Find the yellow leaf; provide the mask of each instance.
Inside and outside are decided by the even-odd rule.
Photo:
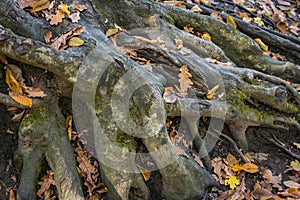
[[[227,23],[232,25],[234,28],[235,30],[237,27],[237,26],[232,16],[228,16],[226,20]]]
[[[266,52],[267,50],[268,52],[268,46],[264,44],[261,40],[262,39],[257,38],[253,40],[259,45],[262,50]]]
[[[294,160],[296,161],[291,161],[290,166],[293,167],[294,170],[296,171],[300,171],[300,164],[298,160]]]
[[[240,169],[250,173],[254,173],[258,172],[258,166],[254,165],[256,164],[248,163],[246,163],[242,165],[241,164]]]
[[[237,172],[241,171],[241,166],[238,164],[233,164],[235,165],[231,165],[231,167],[232,171]]]
[[[256,17],[252,19],[254,20],[253,21],[257,24],[259,25],[257,26],[263,26],[264,24],[264,23],[260,17]]]
[[[66,119],[66,127],[68,135],[68,138],[70,142],[72,139],[72,115],[68,115]]]
[[[219,84],[218,84],[215,86],[210,90],[209,89],[206,95],[206,98],[209,99],[210,99],[214,96],[216,92],[219,88]]]
[[[22,94],[17,93],[13,92],[9,92],[9,96],[11,96],[15,101],[24,106],[28,107],[32,107],[32,99],[22,95]]]
[[[204,32],[201,37],[202,37],[202,39],[209,41],[211,41],[211,36],[208,34],[210,33]]]
[[[69,12],[68,5],[66,4],[60,4],[58,7],[58,9],[64,13],[66,13],[69,17],[70,13],[70,10]]]
[[[300,149],[300,143],[298,143],[294,142],[293,144],[299,149]],[[297,88],[296,88],[299,92],[300,90],[300,86]]]
[[[40,0],[36,2],[35,2],[31,11],[31,12],[35,12],[43,10],[48,8],[50,4],[49,0]]]
[[[69,40],[68,45],[70,46],[74,46],[74,47],[83,45],[84,43],[85,42],[81,39],[77,37],[73,37]]]
[[[229,185],[230,187],[230,189],[235,189],[238,184],[239,186],[239,181],[236,176],[227,176],[229,177],[225,177],[227,178],[224,183],[226,184],[224,185]]]
[[[8,68],[6,71],[6,82],[12,92],[16,92],[17,93],[22,94],[23,92],[22,88],[15,78],[12,73]]]

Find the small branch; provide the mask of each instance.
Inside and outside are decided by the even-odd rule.
[[[8,106],[13,106],[18,108],[25,109],[29,107],[26,107],[20,104],[15,101],[9,96],[2,93],[0,93],[0,103],[4,104]]]
[[[265,139],[266,139],[277,147],[284,151],[287,154],[296,159],[300,160],[300,155],[297,154],[292,152],[289,149],[285,148],[283,145],[279,144],[283,142],[281,142],[272,134],[272,135],[274,139],[269,138],[265,137]]]
[[[219,132],[220,131],[214,130],[214,131],[219,133],[217,134],[221,134],[219,135],[227,139],[232,145],[235,151],[239,154],[241,158],[244,163],[248,163],[248,161],[245,157],[241,151],[238,147],[236,143],[233,139],[228,136],[224,134]]]

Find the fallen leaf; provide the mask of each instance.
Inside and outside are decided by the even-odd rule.
[[[63,18],[65,17],[64,13],[59,10],[57,10],[55,15],[52,15],[50,18],[50,25],[57,25],[62,22]]]
[[[46,42],[46,43],[50,43],[50,41],[52,37],[52,33],[53,32],[49,31],[44,35],[44,38]]]
[[[210,91],[209,89],[206,95],[206,98],[209,99],[213,98],[213,96],[214,96],[216,92],[219,88],[220,85],[219,84],[215,85]]]
[[[69,46],[74,47],[80,46],[84,44],[84,41],[81,39],[77,37],[73,37],[69,40],[68,44]]]
[[[264,23],[260,17],[257,17],[253,18],[253,21],[259,26],[263,26],[264,24]]]
[[[164,90],[164,92],[163,97],[167,104],[168,103],[175,103],[177,99],[177,97],[172,87],[166,87]]]
[[[73,9],[81,12],[84,10],[85,10],[88,8],[84,5],[77,5],[73,7]]]
[[[226,158],[226,160],[229,166],[238,165],[239,165],[239,162],[236,158],[236,157],[229,153],[228,154]]]
[[[298,143],[294,142],[293,145],[295,145],[299,150],[300,148],[300,143]],[[300,91],[300,86],[299,89],[298,91]]]
[[[233,0],[234,5],[235,4],[241,5],[246,1],[244,0]]]
[[[72,23],[77,23],[80,19],[80,13],[78,12],[74,12],[76,13],[71,13],[73,14],[69,15],[70,20],[71,18]]]
[[[15,194],[12,188],[11,190],[10,188],[9,193],[9,200],[16,200]]]
[[[145,181],[148,181],[150,179],[151,173],[150,171],[138,165],[139,170],[141,173]]]
[[[192,7],[191,10],[193,12],[200,13],[204,11],[200,8],[198,8],[200,7],[196,5]]]
[[[118,28],[114,28],[112,29],[108,29],[106,32],[106,36],[109,37],[118,33],[119,32]]]
[[[291,161],[290,166],[296,171],[300,171],[300,164],[298,160],[293,160],[295,161]]]
[[[35,2],[31,11],[31,12],[35,12],[40,11],[45,9],[49,9],[48,8],[50,4],[49,0],[39,0]]]
[[[208,34],[210,33],[204,32],[201,36],[202,39],[209,41],[211,41],[211,36]]]
[[[35,88],[31,87],[23,86],[24,92],[28,94],[27,96],[30,97],[44,97],[48,95],[43,92],[45,91],[43,91],[39,88]]]
[[[257,173],[258,171],[258,166],[254,164],[250,163],[246,163],[242,165],[241,164],[240,169],[250,173]]]
[[[16,122],[20,122],[20,121],[22,118],[25,112],[25,110],[21,111],[23,112],[14,115],[12,119],[12,121]]]
[[[259,45],[262,50],[266,52],[267,50],[268,52],[268,46],[264,44],[261,40],[262,39],[257,38],[253,40]]]
[[[182,50],[183,45],[183,41],[179,39],[174,39],[176,47],[176,49],[180,50],[181,48]]]
[[[72,141],[73,137],[72,139],[72,115],[68,115],[66,119],[66,131],[67,129],[68,137],[69,141]]]
[[[178,91],[182,94],[186,94],[187,93],[187,89],[191,87],[192,84],[193,86],[193,83],[190,78],[193,76],[190,74],[188,69],[187,66],[183,65],[180,69],[180,73],[178,74],[180,85],[180,89],[179,87],[180,91]]]
[[[69,17],[70,13],[70,12],[68,8],[70,7],[66,4],[60,4],[58,7],[58,8],[61,12],[66,13]]]
[[[16,93],[23,94],[23,92],[22,88],[18,82],[13,75],[11,71],[12,70],[6,69],[6,82],[9,87],[11,91]]]
[[[35,2],[36,1],[30,0],[16,0],[16,1],[18,4],[22,9],[30,7],[31,8],[32,8]]]
[[[282,178],[281,174],[277,175],[279,176],[274,176],[271,171],[272,170],[270,170],[266,168],[262,168],[261,171],[262,176],[264,179],[264,180],[267,184],[271,184],[273,186],[271,187],[278,188],[280,190],[282,190],[282,187],[280,186]]]
[[[5,55],[0,53],[0,60],[3,64],[7,65],[8,63],[6,59],[6,56]]]
[[[288,181],[284,181],[283,184],[288,187],[291,188],[300,188],[300,184],[294,181],[290,180]]]
[[[237,27],[237,26],[232,16],[228,16],[226,20],[226,23],[231,24],[234,28],[235,30]]]
[[[9,92],[9,96],[11,96],[15,101],[24,106],[28,107],[32,107],[32,99],[21,94],[13,92]]]
[[[278,194],[283,196],[286,197],[291,197],[295,198],[300,199],[300,191],[296,188],[288,188],[283,191],[284,192],[279,192]]]
[[[229,185],[230,189],[234,189],[238,186],[236,185],[239,185],[239,181],[236,176],[230,176],[226,177],[226,179],[224,183],[226,184],[224,185]]]
[[[272,193],[272,192],[266,189],[260,188],[262,189],[255,189],[255,190],[251,192],[252,196],[256,199],[265,200],[270,199],[275,195],[273,194]]]
[[[51,190],[51,188],[50,190],[51,185],[55,185],[53,174],[54,176],[53,171],[49,170],[47,170],[47,174],[43,176],[40,182],[37,183],[41,186],[40,188],[37,192],[37,197],[38,195],[41,199],[43,195],[46,191]]]

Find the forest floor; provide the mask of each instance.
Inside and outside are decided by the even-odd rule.
[[[230,195],[230,191],[236,190],[244,184],[246,189],[242,193],[247,198],[247,192],[251,194],[251,198],[255,197],[269,199],[274,198],[289,199],[300,199],[300,193],[298,190],[290,191],[286,191],[287,188],[296,188],[300,189],[300,164],[298,167],[296,159],[290,156],[280,148],[269,141],[263,136],[267,136],[272,139],[274,135],[280,141],[282,146],[294,153],[300,155],[300,135],[298,130],[294,129],[287,130],[271,129],[267,127],[250,127],[247,131],[247,137],[249,144],[249,149],[248,153],[251,160],[258,168],[258,172],[252,173],[246,173],[241,170],[232,175],[240,178],[239,183],[235,185],[229,181],[227,188],[227,194],[217,189],[208,191],[207,195],[207,199],[227,199]],[[10,192],[16,190],[21,173],[19,165],[14,155],[17,149],[18,141],[18,128],[19,124],[18,119],[14,119],[16,111],[12,108],[8,108],[4,105],[0,105],[0,200],[10,199]],[[273,1],[251,1],[249,0],[247,6],[252,6],[258,11],[251,13],[256,15],[250,17],[254,23],[258,24],[265,20],[266,27],[274,30],[278,29],[285,34],[293,34],[299,32],[295,27],[293,22],[297,22],[297,27],[299,27],[299,16],[287,12],[288,9],[294,8],[295,13],[299,13],[299,1]],[[240,161],[238,153],[234,149],[231,143],[225,138],[221,138],[209,154],[213,167],[210,173],[219,181],[225,183],[228,176],[227,172],[229,159],[228,154]],[[231,2],[245,2],[243,1],[231,1],[214,1],[219,3],[217,6],[220,10],[225,8],[229,11],[234,10],[244,14],[243,3],[238,6]],[[5,72],[2,68],[0,71],[0,91],[7,94],[7,87],[5,81]],[[275,15],[278,17],[286,17],[284,22],[282,18],[282,23],[277,23]],[[278,9],[276,14],[274,7],[270,6],[269,2],[273,2],[277,9]],[[273,54],[282,60],[284,55]],[[186,1],[192,3],[205,2],[203,1]],[[257,190],[259,186],[266,189]],[[266,11],[273,12],[266,15]],[[225,126],[224,133],[228,133]],[[43,174],[46,174],[45,167]],[[264,184],[269,186],[262,187]],[[298,183],[299,185],[290,185]],[[280,15],[284,12],[284,16]],[[260,15],[265,16],[260,18]],[[266,17],[270,14],[269,18]]]

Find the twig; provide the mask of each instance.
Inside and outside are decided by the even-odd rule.
[[[279,144],[283,142],[279,141],[272,133],[272,135],[274,139],[268,138],[264,136],[265,140],[266,139],[277,147],[284,151],[287,154],[296,159],[300,160],[300,155],[297,154],[292,152],[288,149],[283,146],[284,145]]]
[[[241,158],[244,163],[249,163],[249,162],[245,157],[241,151],[238,147],[236,143],[233,139],[226,135],[214,129],[212,130],[216,132],[221,136],[227,139],[232,145],[235,151],[239,154]]]

